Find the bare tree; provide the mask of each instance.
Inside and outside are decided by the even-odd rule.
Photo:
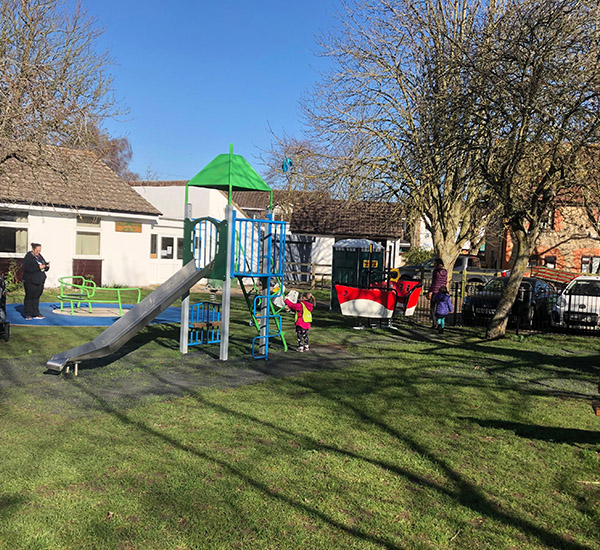
[[[53,145],[68,145],[81,148],[90,147],[90,136],[97,136],[103,120],[119,114],[119,108],[112,92],[112,80],[106,69],[113,62],[107,53],[98,53],[95,48],[97,40],[103,31],[96,26],[96,20],[89,18],[78,2],[71,10],[64,0],[1,0],[0,12],[0,137]]]
[[[476,43],[478,25],[487,8],[487,2],[475,0],[357,0],[346,4],[339,18],[341,27],[322,38],[323,53],[335,61],[334,67],[303,105],[305,116],[315,138],[328,147],[337,160],[327,187],[342,186],[350,196],[401,201],[412,214],[422,216],[432,236],[436,253],[450,269],[467,241],[477,239],[493,213],[480,170],[481,148],[478,142],[482,134],[478,105],[471,100],[471,90],[481,85],[473,80],[481,77],[476,72],[466,70]]]
[[[488,19],[482,33],[480,46],[474,58],[473,71],[482,77],[481,95],[472,98],[481,107],[484,142],[482,168],[486,183],[502,208],[502,217],[514,243],[512,273],[487,333],[489,338],[501,337],[505,333],[508,316],[517,294],[544,219],[555,208],[558,201],[566,201],[577,189],[577,168],[583,152],[600,139],[600,122],[599,95],[600,87],[599,8],[596,0],[505,0],[502,13]]]
[[[292,191],[310,191],[321,190],[321,179],[327,171],[328,158],[318,147],[314,142],[308,139],[300,139],[288,136],[284,134],[278,136],[271,130],[273,141],[269,150],[262,151],[261,162],[266,169],[265,178],[272,187]]]
[[[594,237],[600,241],[600,144],[595,144],[584,151],[580,156],[581,161],[578,165],[576,194],[574,198],[583,206],[589,226],[589,230],[586,238]],[[597,271],[600,274],[600,265]]]
[[[128,137],[111,137],[107,131],[101,129],[93,124],[88,124],[83,132],[78,132],[73,140],[69,135],[65,140],[63,145],[75,148],[85,148],[95,153],[96,156],[103,161],[117,174],[123,179],[127,181],[140,180],[140,175],[129,170],[129,166],[133,155],[132,149]]]

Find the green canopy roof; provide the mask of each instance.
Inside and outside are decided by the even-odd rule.
[[[221,154],[216,157],[188,182],[186,186],[186,204],[188,201],[188,190],[189,186],[203,187],[222,190],[228,192],[229,202],[231,205],[231,194],[233,190],[249,190],[270,192],[271,196],[271,208],[272,206],[272,190],[246,160],[242,155],[233,155],[233,147],[231,144],[229,154]]]

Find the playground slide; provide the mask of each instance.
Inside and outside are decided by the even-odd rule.
[[[201,279],[207,277],[213,269],[213,261],[201,270],[197,269],[193,260],[192,260],[124,315],[92,341],[67,351],[54,355],[46,364],[49,370],[60,372],[68,364],[73,364],[86,360],[108,356],[120,348],[144,327]]]

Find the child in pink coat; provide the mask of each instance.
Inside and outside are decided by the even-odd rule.
[[[287,309],[296,312],[296,316],[295,321],[299,352],[309,351],[309,343],[308,332],[310,328],[312,320],[312,314],[316,301],[313,295],[309,292],[305,292],[301,295],[301,299],[296,303],[291,301],[286,298],[285,302]]]

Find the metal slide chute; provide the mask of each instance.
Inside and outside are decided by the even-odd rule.
[[[54,355],[46,364],[48,369],[60,373],[67,365],[76,364],[83,360],[95,359],[110,355],[120,348],[136,334],[199,281],[209,276],[213,269],[214,262],[211,262],[202,269],[197,269],[194,261],[190,261],[182,268],[98,336],[92,341],[67,351]]]

